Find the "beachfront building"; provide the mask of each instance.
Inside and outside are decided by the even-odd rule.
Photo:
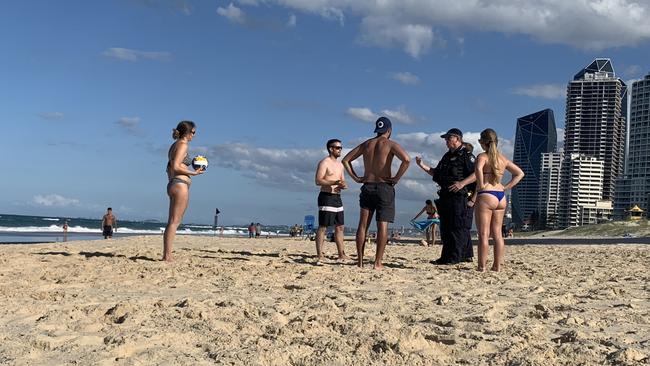
[[[593,206],[603,199],[604,162],[596,157],[573,153],[569,154],[565,153],[561,163],[560,182],[560,191],[558,213],[559,228],[583,225],[583,218],[584,208]]]
[[[555,229],[559,228],[559,212],[560,192],[561,166],[563,158],[563,153],[559,152],[542,153],[541,157],[539,179],[539,199],[538,203],[539,219],[539,228]]]
[[[539,226],[540,171],[542,159],[542,154],[555,152],[557,148],[557,135],[553,110],[545,109],[517,119],[513,158],[513,162],[522,169],[525,174],[524,178],[512,190],[512,221],[519,228],[525,223],[534,226]]]
[[[591,64],[577,73],[567,87],[566,114],[564,149],[565,155],[580,154],[592,157],[604,163],[604,170],[602,192],[602,199],[613,201],[617,179],[622,175],[624,167],[626,130],[627,102],[627,86],[621,79],[617,78],[609,58],[595,59]]]
[[[580,219],[581,220],[580,225],[584,225],[597,224],[608,221],[612,221],[613,207],[612,201],[599,200],[591,204],[581,206]]]
[[[614,215],[617,220],[625,217],[628,210],[635,205],[645,211],[649,209],[650,183],[650,73],[644,79],[632,83],[631,90],[630,118],[629,131],[628,154],[626,162],[625,174],[618,182],[615,198]]]

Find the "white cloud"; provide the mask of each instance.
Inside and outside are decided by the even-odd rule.
[[[650,2],[634,0],[518,0],[514,1],[498,0],[493,1],[471,0],[464,1],[448,0],[395,0],[239,0],[240,5],[248,3],[274,5],[321,16],[328,19],[337,19],[342,25],[347,13],[352,19],[361,18],[359,39],[366,43],[384,47],[397,46],[413,57],[417,57],[425,53],[435,44],[444,46],[443,31],[456,35],[455,39],[460,40],[475,31],[528,36],[540,42],[567,45],[578,49],[595,50],[624,46],[632,46],[650,39]]]
[[[531,97],[535,98],[552,99],[563,99],[566,95],[566,86],[558,84],[541,84],[537,85],[534,85],[518,87],[513,89],[511,93],[518,95],[522,95]]]
[[[286,24],[287,27],[292,28],[296,26],[297,22],[297,18],[295,14],[291,14],[290,13],[289,18]]]
[[[159,52],[141,51],[132,49],[120,48],[110,48],[102,53],[105,56],[117,59],[126,61],[135,62],[141,60],[167,61],[171,60],[171,53],[167,52]]]
[[[64,118],[64,114],[61,112],[42,112],[44,113],[39,113],[38,116],[44,119],[49,120],[59,120]]]
[[[221,7],[217,7],[217,13],[220,15],[225,17],[231,21],[235,23],[242,24],[246,24],[246,17],[244,12],[239,8],[232,3],[230,3],[227,8]]]
[[[139,126],[141,119],[140,117],[122,117],[114,123],[116,123],[116,124],[128,132],[128,133],[133,134],[139,135],[141,132],[139,128]]]
[[[385,109],[380,112],[389,118],[393,121],[398,123],[409,124],[413,124],[419,119],[410,115],[406,110],[404,106],[400,106],[397,110],[393,110]]]
[[[368,108],[363,107],[361,108],[356,108],[352,107],[347,109],[346,114],[356,119],[366,122],[374,122],[379,116]]]
[[[434,32],[431,26],[416,24],[400,24],[390,23],[391,19],[384,17],[378,18],[372,17],[368,17],[362,20],[361,28],[363,32],[360,38],[361,42],[366,44],[386,47],[390,47],[396,44],[401,45],[405,52],[415,58],[417,58],[422,54],[428,52],[435,40],[439,46],[444,47],[446,42]]]
[[[624,75],[629,77],[630,76],[635,77],[633,76],[638,76],[642,73],[643,69],[640,65],[629,65],[624,69],[623,74]]]
[[[80,203],[78,199],[68,198],[62,196],[57,194],[49,194],[47,195],[38,195],[34,196],[31,203],[37,205],[42,206],[46,206],[50,207],[52,206],[61,207],[74,206],[78,206]]]
[[[381,115],[385,116],[391,119],[392,123],[413,124],[422,119],[420,118],[414,117],[408,112],[404,106],[401,106],[394,110],[390,109],[383,109],[379,114],[366,107],[351,107],[346,110],[347,115],[363,122],[374,122]]]
[[[408,85],[416,85],[420,83],[420,80],[418,76],[413,74],[409,72],[397,72],[395,73],[389,74],[391,78],[400,82],[403,84]]]

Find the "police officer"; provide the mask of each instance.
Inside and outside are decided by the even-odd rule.
[[[469,207],[472,203],[470,199],[473,192],[475,179],[474,170],[475,156],[463,145],[461,129],[453,128],[446,133],[442,135],[449,150],[438,163],[437,167],[433,168],[423,163],[421,157],[416,157],[417,164],[425,171],[432,176],[434,181],[441,187],[438,193],[439,198],[435,201],[440,217],[440,224],[441,238],[443,245],[441,256],[434,264],[454,264],[463,261],[472,261],[472,251],[470,233],[471,222],[473,214],[473,207]]]

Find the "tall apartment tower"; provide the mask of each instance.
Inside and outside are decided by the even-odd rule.
[[[563,158],[563,153],[557,152],[551,153],[541,153],[541,163],[539,177],[540,186],[539,191],[539,198],[538,207],[540,228],[556,229],[560,227],[559,207],[560,203],[560,192],[561,166]]]
[[[611,63],[610,59],[596,59],[589,65],[576,74],[567,87],[566,115],[564,149],[565,154],[582,154],[593,157],[604,162],[603,193],[603,200],[613,200],[617,180],[623,172],[625,153],[627,102],[627,86],[621,79],[617,78]]]
[[[617,188],[614,206],[614,218],[623,218],[626,211],[633,205],[637,205],[647,212],[649,207],[650,183],[650,73],[643,79],[633,83],[631,89],[630,122],[628,149],[628,155],[626,165],[625,176],[620,179]]]
[[[539,209],[540,181],[540,171],[542,159],[542,154],[555,152],[557,148],[557,135],[554,114],[551,109],[546,109],[517,119],[517,124],[514,147],[513,162],[523,170],[525,175],[521,182],[512,189],[512,220],[515,225],[520,226],[526,221],[534,221],[539,223],[540,214]]]
[[[569,154],[565,153],[562,163],[561,169],[559,207],[558,206],[559,226],[561,227],[580,226],[584,224],[582,215],[585,207],[593,207],[602,199],[603,193],[604,171],[605,162],[594,157],[575,153]]]

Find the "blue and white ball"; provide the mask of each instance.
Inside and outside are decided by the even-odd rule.
[[[206,170],[208,166],[208,160],[205,156],[199,155],[198,155],[192,159],[192,167],[196,170]]]

